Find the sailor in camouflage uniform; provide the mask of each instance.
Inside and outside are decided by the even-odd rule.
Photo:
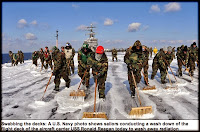
[[[54,81],[55,85],[55,89],[53,90],[58,91],[59,91],[60,80],[62,76],[63,78],[64,79],[66,83],[65,85],[68,89],[70,86],[70,81],[68,73],[69,73],[68,70],[68,68],[66,66],[66,62],[65,55],[61,53],[57,47],[55,46],[54,46],[51,51],[52,53],[52,58],[54,62],[54,65],[53,74],[55,77]]]
[[[33,63],[37,68],[37,61],[39,57],[37,50],[36,52],[35,50],[32,54],[32,59]]]
[[[188,62],[187,67],[191,67],[189,69],[189,71],[192,77],[194,75],[195,65],[195,61],[199,60],[198,59],[198,48],[196,46],[196,42],[195,42],[192,44],[191,45],[189,48],[189,58]]]
[[[189,54],[187,46],[185,46],[181,51],[180,48],[176,55],[177,56],[178,68],[178,76],[182,76],[182,65],[184,65],[185,67],[188,62]]]
[[[165,47],[157,53],[153,60],[152,69],[153,71],[152,72],[151,79],[155,79],[154,78],[156,74],[158,69],[160,69],[161,79],[161,83],[164,84],[166,83],[165,79],[166,79],[167,72],[166,72],[168,65],[169,64],[172,62],[168,63],[170,62],[166,62],[166,60],[169,61],[166,59],[170,57],[167,57],[167,53],[168,51],[167,47]]]
[[[112,50],[112,60],[113,62],[115,58],[117,62],[117,51],[114,47]]]
[[[45,69],[48,69],[48,64],[52,70],[53,68],[51,55],[47,46],[45,48],[44,55],[44,59],[46,63],[45,67],[44,65]]]
[[[101,98],[105,99],[105,82],[107,77],[108,65],[108,60],[106,55],[104,51],[104,47],[102,46],[98,46],[95,53],[93,52],[91,52],[89,57],[87,61],[88,65],[92,68],[92,73],[94,77],[94,82],[97,79],[98,88],[99,92],[99,98]]]
[[[21,50],[19,52],[18,50],[19,57],[19,61],[21,65],[24,61],[24,56]]]
[[[83,80],[82,83],[84,85],[88,88],[89,88],[90,70],[90,66],[87,64],[87,60],[90,54],[91,51],[92,53],[92,50],[88,48],[89,46],[89,44],[84,42],[81,49],[78,51],[78,74],[81,78],[82,80],[83,77]],[[83,76],[85,72],[85,76],[84,79]]]
[[[74,74],[74,58],[75,52],[74,47],[73,49],[71,45],[68,41],[66,44],[65,50],[64,48],[65,57],[67,61],[67,65],[69,65],[67,67],[69,68],[68,72],[69,70],[69,75],[71,75],[71,71],[72,71],[72,74]],[[70,69],[71,67],[71,70]]]
[[[144,56],[144,57],[143,61],[144,59],[143,64],[143,69],[145,77],[147,81],[147,84],[145,80],[144,81],[147,86],[148,80],[148,72],[149,64],[148,66],[149,56],[149,50],[147,46],[143,45],[142,48],[143,48],[143,52],[142,52]]]
[[[14,63],[13,55],[12,51],[9,51],[9,56],[11,60],[12,65],[13,67]]]
[[[128,73],[128,79],[130,87],[131,92],[131,96],[134,97],[135,97],[135,87],[136,87],[133,80],[132,73],[133,72],[135,78],[136,84],[140,82],[141,78],[141,70],[143,66],[142,64],[143,64],[144,55],[142,53],[142,46],[139,40],[137,40],[134,44],[131,49],[128,49],[124,57],[124,61],[127,65]]]

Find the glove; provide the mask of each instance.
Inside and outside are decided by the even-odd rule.
[[[98,74],[94,76],[94,78],[95,80],[99,78],[101,75],[99,72]]]
[[[137,63],[137,64],[140,70],[141,68],[142,70],[142,63]]]
[[[89,71],[90,71],[90,66],[88,65],[86,65],[86,70]]]
[[[128,66],[129,70],[133,69],[132,66],[133,65],[129,63]]]

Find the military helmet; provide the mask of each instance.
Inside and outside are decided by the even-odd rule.
[[[168,52],[172,52],[172,47],[170,46],[167,48]]]
[[[197,44],[196,43],[196,42],[193,42],[192,46]]]
[[[186,53],[188,49],[186,45],[183,49],[183,51],[186,51]]]
[[[181,48],[184,48],[184,45],[181,45]]]
[[[163,49],[163,51],[168,51],[168,48],[164,46]]]
[[[137,39],[133,46],[141,46],[141,42],[138,40]]]
[[[56,46],[54,46],[51,48],[52,52],[53,52],[58,49]]]
[[[82,48],[88,48],[89,46],[89,44],[87,43],[83,43]]]

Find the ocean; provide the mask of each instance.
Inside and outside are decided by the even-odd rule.
[[[2,60],[1,64],[8,63],[12,62],[11,61],[8,53],[4,54],[2,54]],[[28,60],[31,59],[32,53],[24,53],[24,60]]]

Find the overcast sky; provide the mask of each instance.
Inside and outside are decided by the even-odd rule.
[[[164,46],[164,45],[176,47],[182,45],[182,44],[190,46],[194,41],[198,43],[198,2],[2,2],[2,53],[8,53],[9,49],[16,53],[19,49],[25,52],[32,52],[42,47],[48,46],[51,47],[56,44],[56,30],[58,30],[58,47],[65,46],[66,42],[70,42],[75,49],[76,50],[82,46],[84,40],[86,40],[89,36],[87,35],[88,31],[84,29],[92,23],[97,27],[93,30],[97,33],[95,37],[98,38],[99,45],[101,45],[107,48],[127,48],[132,45],[136,40],[140,40],[145,45],[160,48]]]

